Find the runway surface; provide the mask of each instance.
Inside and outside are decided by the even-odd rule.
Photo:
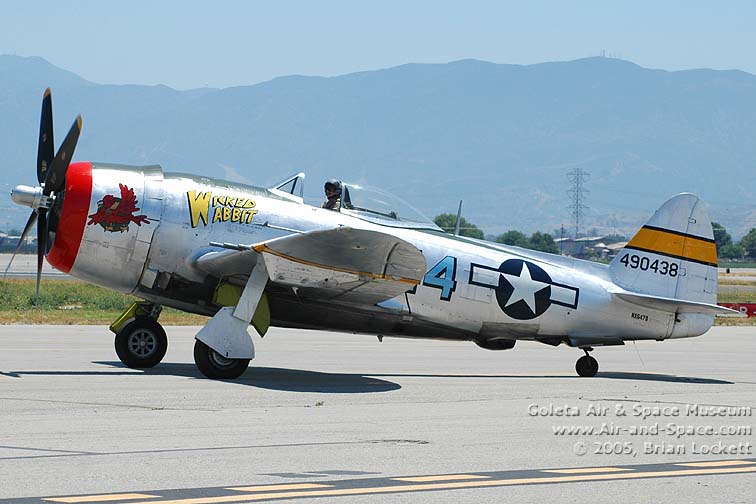
[[[7,278],[36,278],[37,259],[35,254],[19,254],[14,258],[10,269],[7,274]],[[67,274],[59,271],[55,269],[46,261],[43,263],[42,276],[45,278],[68,279],[72,278]],[[0,273],[2,275],[12,257],[11,253],[0,254]]]
[[[579,350],[519,342],[513,351],[489,352],[467,343],[386,339],[381,344],[374,337],[276,329],[256,343],[258,357],[240,380],[223,382],[202,379],[192,363],[193,336],[199,328],[167,327],[171,347],[162,365],[144,372],[121,367],[112,348],[112,335],[103,327],[65,326],[1,326],[0,331],[0,502],[169,502],[185,504],[296,500],[307,502],[580,502],[753,502],[756,483],[754,412],[756,405],[756,334],[752,327],[718,327],[699,338],[596,349],[600,375],[589,379],[576,377],[573,366]]]

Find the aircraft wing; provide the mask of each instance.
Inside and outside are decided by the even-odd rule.
[[[263,259],[271,282],[296,289],[298,296],[302,297],[370,304],[374,304],[401,295],[419,283],[426,270],[426,261],[421,251],[406,241],[385,233],[344,227],[322,230],[290,235],[253,245],[218,244],[229,250],[209,252],[195,259],[195,265],[202,270],[217,276],[228,276],[242,273],[243,268],[248,276],[259,260]]]
[[[258,258],[257,254],[250,253],[248,246],[243,246],[231,244],[221,244],[225,247],[230,247],[223,250],[212,249],[203,251],[193,262],[200,270],[218,277],[245,276],[249,275],[256,263]]]

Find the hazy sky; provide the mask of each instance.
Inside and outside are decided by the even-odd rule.
[[[756,73],[753,49],[756,45],[756,2],[750,1],[542,1],[513,2],[379,1],[201,1],[10,1],[0,0],[0,53],[42,57],[85,78],[100,83],[164,84],[180,89],[208,86],[221,87],[250,84],[289,74],[332,75],[387,67],[410,62],[445,62],[469,57],[503,63],[528,63],[572,59],[607,53],[649,67],[669,69],[697,68],[738,69]]]

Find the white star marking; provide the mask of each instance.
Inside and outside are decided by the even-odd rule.
[[[525,262],[523,262],[521,271],[519,276],[502,273],[501,274],[512,286],[514,289],[505,307],[507,307],[521,300],[526,303],[534,314],[536,313],[535,298],[536,293],[550,286],[550,284],[531,279],[530,271]]]

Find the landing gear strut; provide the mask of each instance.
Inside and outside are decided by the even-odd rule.
[[[585,355],[579,358],[576,363],[575,368],[578,375],[582,377],[592,377],[596,375],[598,371],[599,367],[597,360],[589,355],[589,352],[592,351],[592,348],[588,347],[587,348],[583,348]]]

